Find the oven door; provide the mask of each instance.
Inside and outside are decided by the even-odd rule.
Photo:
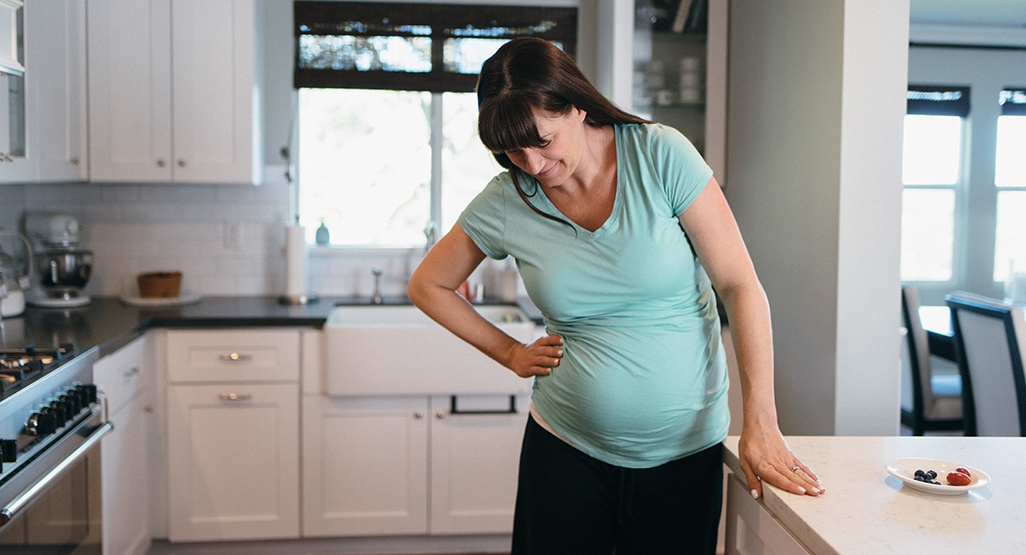
[[[111,424],[103,421],[98,409],[91,416],[70,430],[0,487],[0,552],[4,555],[97,555],[101,553],[100,505],[101,477],[99,440],[113,429]]]

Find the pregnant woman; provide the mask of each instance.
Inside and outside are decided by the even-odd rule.
[[[714,553],[722,498],[721,443],[728,431],[727,372],[715,301],[718,294],[729,316],[740,371],[744,416],[740,445],[741,463],[753,496],[760,496],[763,480],[796,494],[819,495],[824,489],[816,475],[790,451],[778,428],[773,395],[772,339],[768,303],[734,219],[709,166],[679,131],[627,114],[602,97],[565,53],[542,39],[522,38],[509,41],[484,63],[477,86],[480,139],[504,168],[465,209],[454,228],[431,250],[409,281],[409,295],[415,304],[438,323],[522,377],[534,379],[530,416],[522,445],[512,551],[516,554],[631,554]],[[530,344],[521,344],[486,321],[454,291],[485,258],[514,258],[530,298],[543,314],[548,335]]]

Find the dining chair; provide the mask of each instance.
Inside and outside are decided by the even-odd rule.
[[[963,399],[966,421],[966,435],[993,436],[1026,436],[1026,377],[1024,373],[1023,353],[1026,346],[1026,321],[1021,308],[998,300],[963,292],[955,292],[944,297],[950,309],[963,385]]]
[[[906,358],[903,364],[904,371],[901,416],[901,423],[911,428],[913,435],[921,436],[928,431],[955,431],[964,430],[962,391],[962,380],[960,375],[933,375],[927,333],[923,327],[919,315],[920,304],[916,287],[906,284],[902,289],[902,313],[906,330]]]

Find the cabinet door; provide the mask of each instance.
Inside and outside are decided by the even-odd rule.
[[[89,143],[91,180],[98,181],[171,181],[171,81],[170,0],[88,0]]]
[[[428,401],[426,397],[349,398],[317,396],[305,396],[303,402],[303,429],[304,463],[303,474],[304,510],[303,536],[325,536],[423,534],[427,533],[427,469]]]
[[[148,472],[149,466],[146,431],[152,418],[149,391],[137,396],[126,406],[114,413],[110,419],[114,426],[113,432],[103,439],[101,446],[103,549],[103,555],[143,555],[149,550],[150,540],[148,507],[149,503],[148,492],[152,490]]]
[[[299,397],[298,384],[219,384],[215,385],[173,385],[168,388],[167,416],[168,438],[169,540],[174,541],[204,541],[283,538],[299,538]]]
[[[431,400],[432,427],[431,436],[431,534],[511,533],[517,485],[520,450],[529,407],[529,395],[516,396],[514,403],[516,412],[510,412],[510,396],[458,396],[455,413],[449,396],[434,396]]]
[[[253,0],[233,0],[212,2],[208,0],[175,1],[172,21],[174,134],[174,181],[179,182],[212,182],[245,183],[254,181],[254,155],[259,155],[260,147],[254,143],[254,126],[259,116],[255,108],[255,9]]]
[[[88,161],[86,157],[86,73],[85,0],[52,0],[30,3],[26,15],[26,51],[31,63],[31,73],[27,85],[36,105],[32,122],[35,152],[38,165],[37,181],[76,181],[88,178]]]
[[[727,481],[725,554],[731,555],[767,554],[780,555],[810,555],[811,553],[763,504],[752,499],[747,487],[739,476],[729,472]]]

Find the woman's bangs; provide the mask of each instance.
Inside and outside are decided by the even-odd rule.
[[[505,96],[493,98],[483,103],[479,115],[478,129],[481,141],[488,150],[494,153],[500,153],[538,146],[543,143],[535,123],[533,111],[529,103]]]

